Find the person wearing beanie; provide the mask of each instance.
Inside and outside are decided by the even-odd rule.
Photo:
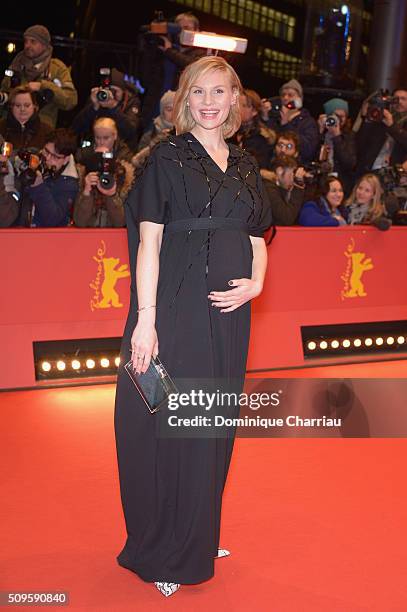
[[[81,111],[75,116],[71,127],[81,140],[91,140],[92,127],[97,118],[104,117],[109,117],[116,123],[120,139],[126,143],[133,153],[136,149],[139,141],[141,128],[140,109],[140,100],[136,88],[126,79],[124,74],[115,68],[111,68],[110,77],[109,94],[106,100],[100,102],[97,95],[102,87],[96,86],[91,89],[89,101]]]
[[[269,117],[269,113],[271,108],[269,101],[263,99],[262,110],[262,117],[268,126],[273,129],[278,133],[283,133],[286,131],[295,132],[299,138],[300,146],[299,159],[301,164],[307,164],[313,161],[318,149],[319,142],[318,125],[307,109],[303,108],[303,89],[300,83],[296,79],[292,79],[282,85],[279,91],[282,103],[282,107],[278,117]]]
[[[13,78],[18,79],[20,85],[28,85],[31,91],[35,93],[40,110],[39,115],[40,119],[52,129],[56,127],[59,110],[72,110],[77,104],[77,93],[71,78],[70,69],[60,60],[52,57],[53,49],[51,42],[51,36],[47,28],[42,25],[32,25],[24,31],[24,49],[17,54],[8,69],[14,72]],[[6,75],[0,86],[3,91],[9,92],[11,88],[11,78]]]
[[[325,102],[323,106],[324,113],[319,116],[318,121],[320,136],[320,147],[319,160],[330,163],[332,170],[337,176],[341,182],[344,188],[345,196],[348,196],[353,186],[354,180],[354,173],[357,157],[355,136],[348,125],[349,106],[346,100],[339,98],[333,98]]]

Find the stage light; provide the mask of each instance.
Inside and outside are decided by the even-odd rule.
[[[338,340],[333,340],[331,343],[331,348],[335,349],[339,348],[340,344]]]
[[[359,347],[363,344],[362,343],[361,339],[357,338],[358,339],[354,339],[353,343],[355,347]]]
[[[43,361],[41,365],[41,369],[45,372],[49,372],[50,371],[52,366],[51,365],[48,361]]]
[[[66,365],[64,361],[60,360],[58,360],[56,366],[59,371],[64,371],[66,369]]]
[[[317,345],[316,344],[314,341],[310,341],[308,344],[308,349],[311,350],[315,350]]]
[[[100,361],[100,365],[104,368],[108,368],[110,364],[110,363],[109,359],[105,358],[102,358]]]
[[[16,47],[15,43],[11,42],[9,42],[6,47],[7,52],[10,54],[14,53],[16,49]]]
[[[349,8],[348,6],[344,4],[341,8],[341,12],[343,15],[347,15],[349,12]]]
[[[349,348],[351,344],[350,340],[349,339],[345,339],[344,341],[343,339],[342,346],[345,348]]]
[[[320,349],[324,350],[328,348],[328,343],[326,341],[322,341],[319,346],[320,346]]]
[[[86,362],[86,367],[89,369],[93,369],[95,366],[95,361],[92,359],[87,359]]]
[[[375,343],[376,341],[376,345],[380,346],[383,345],[384,341],[382,337],[378,337],[377,339],[376,337]]]
[[[401,345],[402,343],[403,345],[405,341],[405,337],[403,336],[399,336],[397,339],[397,343]]]
[[[224,36],[209,32],[201,32],[186,30],[182,30],[180,34],[180,41],[181,45],[190,46],[216,50],[222,50],[231,52],[242,53],[246,52],[248,40],[243,38],[239,38],[231,36]]]
[[[395,341],[394,337],[391,336],[386,339],[386,343],[389,345],[393,345]]]
[[[365,341],[365,345],[368,346],[372,346],[373,342],[372,338],[366,338]]]
[[[80,361],[75,359],[75,360],[72,361],[71,364],[72,369],[76,370],[80,369],[81,365]]]
[[[115,359],[115,363],[116,367],[119,367],[120,363],[120,357],[116,357]]]

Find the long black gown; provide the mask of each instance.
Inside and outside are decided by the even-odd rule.
[[[249,154],[230,144],[227,171],[223,172],[192,133],[185,133],[158,144],[153,150],[142,174],[137,179],[126,204],[126,216],[132,277],[130,309],[122,343],[122,363],[130,358],[131,336],[137,322],[137,303],[135,267],[139,239],[138,225],[142,220],[165,224],[160,257],[156,320],[160,358],[173,378],[219,378],[244,380],[250,328],[250,303],[245,304],[231,313],[222,313],[208,301],[208,292],[230,290],[229,279],[251,278],[253,254],[249,235],[261,237],[271,223],[271,212],[256,162]],[[127,542],[117,558],[119,565],[132,570],[146,582],[161,581],[190,584],[207,580],[214,575],[214,559],[218,550],[222,495],[231,458],[234,436],[223,438],[188,438],[172,439],[156,436],[156,420],[161,413],[150,414],[121,365],[118,375],[115,414],[115,428],[121,496],[127,531]],[[214,227],[200,224],[209,222],[193,220],[213,218]],[[206,229],[190,229],[193,223]]]

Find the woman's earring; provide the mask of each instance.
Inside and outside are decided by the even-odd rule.
[[[189,103],[187,100],[186,105],[188,107],[189,107]]]

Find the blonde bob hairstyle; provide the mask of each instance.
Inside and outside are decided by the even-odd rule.
[[[241,122],[241,118],[239,102],[239,96],[242,91],[242,86],[240,80],[235,71],[226,61],[224,58],[216,56],[205,56],[188,65],[184,70],[180,78],[179,85],[175,98],[173,116],[177,134],[181,134],[192,130],[196,123],[193,118],[187,104],[189,94],[191,89],[198,79],[203,78],[209,73],[218,70],[224,72],[229,76],[231,88],[233,92],[237,93],[236,103],[231,106],[228,116],[222,126],[223,134],[224,138],[229,138],[239,129]]]
[[[383,192],[379,178],[375,175],[371,173],[368,173],[359,178],[355,185],[349,197],[345,202],[345,206],[349,206],[357,201],[356,196],[356,192],[360,184],[364,181],[370,184],[373,190],[373,196],[370,203],[367,221],[372,221],[378,218],[385,213],[385,208],[382,202]]]

